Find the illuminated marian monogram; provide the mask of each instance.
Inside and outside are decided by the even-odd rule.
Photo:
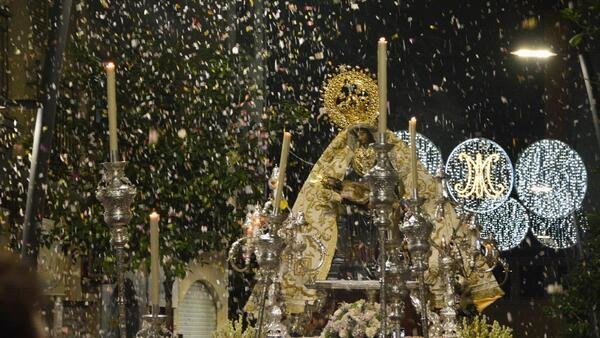
[[[492,178],[492,168],[495,163],[499,161],[500,157],[498,154],[494,153],[484,158],[481,153],[477,153],[474,160],[469,154],[463,152],[459,154],[459,160],[464,161],[467,167],[466,183],[458,182],[454,187],[457,192],[459,197],[463,198],[472,197],[480,198],[487,197],[498,198],[502,196],[506,188],[503,184],[494,185]]]

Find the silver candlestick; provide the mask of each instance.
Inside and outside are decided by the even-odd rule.
[[[251,254],[255,255],[259,268],[257,276],[257,284],[263,289],[257,302],[259,315],[256,336],[262,338],[264,331],[267,338],[276,338],[289,337],[288,329],[282,320],[285,306],[281,296],[280,275],[281,262],[285,259],[289,261],[289,265],[301,258],[309,240],[320,248],[320,258],[315,267],[301,266],[301,272],[302,276],[314,274],[323,265],[326,254],[326,249],[323,243],[312,235],[298,232],[306,223],[303,213],[292,213],[284,220],[284,215],[272,213],[270,216],[266,216],[270,207],[270,202],[266,202],[265,207],[248,216],[246,224],[254,229],[248,237],[243,237],[232,244],[229,253],[228,258],[233,269],[239,272],[248,272]],[[236,262],[236,256],[239,251],[244,251],[244,267],[240,267]]]
[[[289,337],[288,327],[282,321],[285,305],[281,296],[281,284],[280,268],[282,259],[288,259],[288,266],[293,266],[293,262],[300,259],[307,246],[307,241],[311,241],[319,247],[320,259],[315,267],[301,266],[301,275],[310,276],[322,266],[326,253],[326,249],[323,243],[312,235],[298,232],[306,223],[303,213],[292,213],[283,221],[282,215],[270,215],[269,220],[270,231],[266,234],[268,238],[263,235],[259,236],[254,242],[257,260],[261,268],[260,274],[264,274],[262,281],[266,286],[264,290],[268,290],[267,294],[263,293],[259,310],[259,328],[257,333],[262,330],[262,323],[266,322],[265,329],[267,338],[285,338]],[[269,315],[266,320],[262,319],[265,312]]]
[[[259,236],[254,242],[254,252],[258,263],[260,267],[258,283],[263,285],[263,291],[260,299],[258,325],[257,324],[256,338],[262,338],[263,327],[265,322],[264,317],[266,309],[266,304],[269,297],[269,291],[272,285],[277,284],[274,291],[278,291],[279,280],[278,275],[281,261],[280,258],[285,245],[283,239],[277,235],[277,231],[281,226],[283,219],[282,215],[273,213],[269,218],[269,222],[268,231]],[[270,306],[269,309],[273,309],[273,305],[277,300],[273,298],[279,296],[271,292]],[[287,332],[282,332],[283,336],[269,336],[269,334],[274,332],[267,330],[267,337],[287,337]],[[275,328],[273,318],[269,318],[269,324],[271,328]],[[277,330],[281,327],[277,325]]]
[[[267,307],[269,312],[268,320],[265,327],[266,331],[266,338],[286,338],[290,337],[287,327],[283,322],[283,311],[281,297],[281,290],[279,278],[275,278],[273,281],[269,290]]]
[[[379,142],[373,145],[376,153],[376,159],[375,164],[365,176],[365,178],[370,188],[370,206],[375,224],[379,231],[380,251],[379,249],[380,291],[381,319],[381,328],[380,337],[386,337],[388,332],[387,323],[388,317],[387,313],[386,292],[387,288],[386,273],[387,258],[386,251],[386,241],[388,234],[392,227],[391,217],[393,209],[394,202],[398,201],[396,190],[399,180],[398,176],[390,161],[388,154],[393,148],[392,144],[386,143],[385,138],[381,134]]]
[[[411,268],[413,275],[417,280],[417,286],[419,293],[419,298],[421,305],[421,320],[423,335],[424,338],[428,338],[428,289],[425,283],[425,272],[428,268],[428,260],[431,253],[430,238],[433,228],[433,224],[422,214],[421,209],[423,200],[418,198],[407,200],[410,211],[405,220],[402,227],[402,231],[404,234],[407,242],[411,260]]]
[[[440,183],[441,187],[441,193],[436,202],[435,220],[440,221],[445,217],[445,204],[448,202],[452,203],[448,189],[448,176],[445,172],[443,165],[437,171],[435,176],[436,180]]]
[[[386,294],[388,306],[387,315],[389,322],[389,333],[392,338],[397,338],[401,337],[402,331],[402,323],[405,313],[405,306],[404,301],[408,293],[406,282],[410,277],[410,272],[407,266],[402,247],[402,240],[400,231],[397,227],[393,227],[388,233],[386,248],[387,255],[386,270]]]
[[[104,208],[104,219],[111,229],[111,243],[115,251],[117,260],[117,272],[118,298],[117,298],[119,313],[119,337],[126,338],[126,317],[124,276],[125,270],[125,246],[127,245],[129,237],[126,226],[131,219],[132,215],[130,207],[137,190],[132,185],[124,172],[127,162],[121,162],[111,162],[103,163],[103,175],[96,192],[96,197],[102,204]]]
[[[454,272],[455,268],[454,266],[455,260],[452,253],[452,248],[443,243],[440,251],[439,249],[439,262],[442,284],[445,285],[445,291],[443,296],[444,306],[440,311],[441,325],[443,332],[442,338],[457,338],[456,303],[456,298],[454,286],[455,282]]]
[[[257,226],[249,237],[242,237],[232,244],[229,253],[228,258],[233,269],[239,272],[249,271],[250,253],[254,253],[259,267],[257,275],[257,285],[263,289],[258,300],[258,320],[255,338],[262,338],[266,323],[267,337],[289,337],[286,327],[282,324],[281,319],[283,312],[279,295],[280,291],[279,271],[281,262],[281,256],[286,244],[283,238],[277,234],[282,225],[285,216],[273,212],[270,216],[266,216],[271,202],[267,202],[264,208],[249,216],[247,222],[249,226]],[[242,247],[245,251],[244,259],[246,267],[239,267],[236,263],[236,255]],[[268,223],[262,225],[261,220],[268,218]],[[265,313],[269,317],[265,321]]]

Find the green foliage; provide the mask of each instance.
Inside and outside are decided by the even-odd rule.
[[[561,335],[565,337],[592,337],[593,328],[591,324],[592,311],[595,311],[596,318],[600,318],[600,309],[597,307],[600,302],[600,285],[598,282],[600,279],[600,214],[588,215],[590,225],[583,239],[583,250],[585,258],[578,261],[576,266],[570,271],[563,281],[564,292],[560,294],[553,296],[551,304],[547,309],[551,316],[561,320],[563,322]]]
[[[64,77],[65,89],[60,106],[66,112],[61,137],[71,146],[53,158],[51,165],[48,215],[64,220],[65,226],[57,229],[51,236],[65,245],[86,251],[108,253],[108,230],[101,218],[102,208],[93,195],[100,175],[99,164],[107,159],[105,104],[105,81],[101,61],[107,57],[99,46],[105,41],[110,41],[110,53],[118,66],[117,91],[119,112],[120,154],[129,161],[127,175],[138,190],[134,205],[134,216],[130,224],[130,242],[134,267],[147,257],[148,238],[147,215],[154,209],[161,214],[161,246],[165,265],[173,275],[184,275],[185,263],[204,251],[221,249],[238,231],[237,221],[243,214],[243,207],[247,201],[254,201],[262,186],[243,188],[257,180],[254,168],[237,159],[240,152],[255,160],[262,155],[253,150],[259,148],[258,141],[241,137],[250,131],[240,127],[233,94],[244,89],[237,86],[230,60],[219,54],[219,48],[194,45],[191,41],[207,41],[205,37],[185,25],[188,19],[182,9],[167,5],[159,6],[146,15],[158,17],[161,11],[173,15],[173,25],[182,25],[180,31],[162,32],[151,29],[155,22],[145,23],[137,6],[123,3],[120,7],[102,8],[102,14],[86,17],[87,25],[80,26],[70,45],[67,71]],[[95,31],[95,27],[110,27],[110,22],[120,22],[119,28]],[[100,263],[105,269],[112,260],[100,258]],[[159,135],[156,140],[150,141],[150,134]],[[80,104],[83,97],[88,105]]]
[[[211,337],[214,338],[250,338],[254,337],[255,333],[254,327],[248,325],[245,329],[243,323],[243,318],[240,314],[238,320],[234,321],[229,320],[226,325],[225,325],[213,333]]]
[[[493,321],[490,325],[488,318],[484,315],[479,317],[479,315],[470,320],[463,318],[462,326],[460,324],[457,331],[459,337],[464,338],[513,338],[512,331],[513,330],[508,327],[500,325],[497,321]]]
[[[577,47],[581,46],[584,41],[589,40],[596,40],[600,38],[600,0],[589,0],[584,2],[581,7],[573,8],[566,8],[561,11],[561,16],[573,25],[576,32],[569,40],[569,44],[572,46]]]
[[[286,106],[285,115],[272,113],[257,114],[254,110],[252,87],[243,70],[247,61],[245,55],[227,55],[223,45],[226,41],[223,7],[217,4],[204,4],[201,0],[157,1],[152,5],[133,1],[92,2],[77,0],[74,5],[73,35],[68,43],[58,112],[55,145],[51,156],[45,217],[60,221],[61,226],[43,235],[44,244],[59,243],[67,251],[89,258],[93,271],[107,274],[114,267],[111,255],[109,230],[102,218],[103,209],[94,194],[101,176],[100,164],[108,160],[108,145],[104,61],[113,60],[117,66],[117,95],[119,134],[119,152],[128,162],[127,175],[137,189],[129,231],[132,268],[147,261],[149,238],[148,214],[155,209],[161,216],[161,250],[164,266],[170,276],[184,276],[186,263],[196,258],[203,252],[224,249],[239,233],[246,206],[262,199],[269,155],[267,151],[272,139],[279,144],[283,127],[293,129],[306,122],[307,109]],[[22,202],[24,190],[3,181],[1,186],[17,196]],[[20,175],[28,170],[26,164],[20,167],[8,166]],[[16,181],[14,174],[7,181]],[[26,150],[32,144],[24,144]]]

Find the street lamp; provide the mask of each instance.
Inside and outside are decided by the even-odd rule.
[[[557,54],[553,52],[548,49],[539,49],[521,48],[510,53],[519,57],[526,58],[546,59],[553,56],[556,56]]]
[[[600,147],[600,122],[598,119],[598,114],[594,95],[587,65],[583,55],[578,52],[578,57],[585,86],[589,102],[596,139],[599,149]],[[538,49],[532,48],[521,48],[511,52],[511,54],[521,58],[536,59],[547,59],[557,54],[548,49],[542,48]]]

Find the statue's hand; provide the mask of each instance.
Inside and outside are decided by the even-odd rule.
[[[343,199],[347,200],[356,204],[363,205],[367,205],[369,202],[369,197],[370,189],[366,184],[357,182],[345,181],[342,184],[342,188],[341,195]]]

